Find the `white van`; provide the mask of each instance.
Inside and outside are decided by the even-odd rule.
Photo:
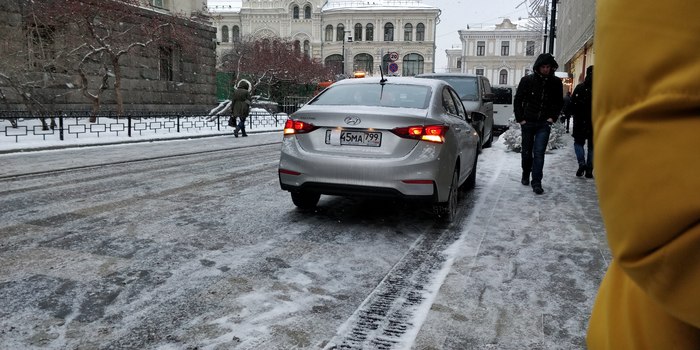
[[[493,100],[493,111],[494,123],[493,128],[498,131],[501,132],[505,131],[509,126],[510,120],[514,118],[513,100],[516,90],[516,86],[492,86],[492,91],[495,96]]]

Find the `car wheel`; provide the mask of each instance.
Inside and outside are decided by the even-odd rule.
[[[315,208],[320,198],[320,194],[316,193],[302,192],[292,192],[291,197],[294,204],[298,207],[302,209],[311,209]]]
[[[463,185],[463,189],[465,190],[469,190],[474,188],[476,184],[477,162],[478,164],[478,154],[475,158],[472,171],[468,178],[466,180]]]
[[[438,220],[445,222],[452,222],[455,218],[457,214],[458,198],[458,187],[459,173],[456,167],[453,174],[448,197],[447,201],[434,204],[434,212]]]
[[[490,148],[492,146],[493,138],[493,129],[490,134],[488,139],[484,145],[483,148]]]

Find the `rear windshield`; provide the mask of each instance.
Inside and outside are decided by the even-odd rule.
[[[415,85],[387,84],[383,85],[377,84],[354,84],[350,85],[333,85],[309,104],[318,105],[351,105],[374,106],[427,109],[431,93],[431,87]]]
[[[460,96],[460,100],[473,101],[478,101],[478,86],[477,81],[475,77],[446,76],[430,76],[429,78],[439,79],[448,82],[457,92]]]
[[[512,104],[512,99],[513,95],[512,92],[512,88],[500,87],[494,87],[493,86],[492,91],[495,95],[493,101],[494,104]]]

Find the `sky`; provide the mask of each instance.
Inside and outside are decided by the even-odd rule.
[[[421,0],[424,3],[441,9],[440,22],[437,26],[436,42],[437,46],[436,55],[436,72],[442,72],[447,65],[446,49],[461,47],[458,31],[467,27],[476,28],[501,23],[504,18],[508,18],[513,21],[527,17],[527,4],[522,0]]]

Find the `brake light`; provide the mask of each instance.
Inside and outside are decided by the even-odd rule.
[[[285,123],[284,131],[284,135],[300,134],[307,133],[311,132],[319,128],[313,125],[313,124],[291,119],[287,119]]]
[[[444,143],[445,139],[445,135],[448,129],[448,125],[430,125],[428,126],[413,126],[397,128],[393,129],[391,132],[400,137],[438,143]]]

